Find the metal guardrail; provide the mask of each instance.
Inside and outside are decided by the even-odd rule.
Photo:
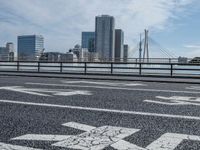
[[[82,74],[93,74],[100,75],[98,74],[115,75],[138,75],[142,76],[146,75],[159,76],[167,76],[172,77],[176,76],[193,77],[200,77],[200,64],[180,63],[149,63],[131,62],[125,63],[127,62],[55,62],[47,62],[25,61],[16,61],[10,62],[4,61],[0,61],[0,72],[26,72],[49,73],[64,73],[77,74],[75,73]]]

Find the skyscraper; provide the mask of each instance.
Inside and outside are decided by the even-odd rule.
[[[87,49],[88,49],[89,52],[95,52],[95,32],[82,32],[82,48]]]
[[[124,46],[124,62],[127,62],[128,60],[129,47],[126,43]]]
[[[44,40],[43,36],[39,35],[26,35],[24,36],[18,36],[18,60],[38,60],[42,53],[44,48]]]
[[[114,17],[106,15],[101,15],[103,16],[98,16],[96,17],[95,34],[95,49],[99,56],[100,60],[110,61],[114,60],[115,53],[114,49],[115,45],[115,21]]]
[[[124,50],[124,32],[120,29],[116,29],[115,32],[115,61],[119,61],[123,60]]]

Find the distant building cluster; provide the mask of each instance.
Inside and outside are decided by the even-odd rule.
[[[124,33],[122,29],[115,29],[115,19],[113,16],[106,15],[96,16],[95,23],[95,32],[82,32],[81,39],[81,45],[78,44],[74,46],[75,47],[70,49],[65,53],[57,52],[53,51],[48,53],[44,48],[44,37],[41,35],[24,35],[18,36],[17,41],[17,53],[15,52],[13,43],[7,43],[5,47],[0,47],[0,60],[5,61],[12,61],[16,60],[23,61],[44,61],[57,62],[61,61],[66,62],[71,62],[102,61],[107,61],[128,62],[128,56],[129,46],[124,44]]]

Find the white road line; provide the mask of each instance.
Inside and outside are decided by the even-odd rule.
[[[146,84],[136,83],[127,83],[113,82],[99,82],[89,81],[83,80],[85,81],[60,81],[67,84],[77,84],[78,82],[78,84],[82,83],[91,84],[103,85],[116,86],[148,86]]]
[[[14,138],[10,139],[13,140],[24,140],[31,141],[29,140],[34,141],[56,141],[54,142],[65,140],[71,136],[69,135],[44,135],[40,134],[42,135],[38,134],[28,134]]]
[[[140,147],[131,143],[127,142],[123,140],[119,141],[116,143],[110,146],[117,150],[147,150],[147,149]]]
[[[200,106],[200,97],[190,97],[176,96],[168,97],[160,96],[156,96],[157,99],[155,100],[144,100],[144,102],[158,104],[175,106],[180,105],[189,105]]]
[[[37,106],[46,107],[63,108],[79,110],[91,111],[100,112],[115,113],[126,114],[133,115],[150,116],[155,117],[172,118],[181,119],[196,120],[200,120],[200,117],[194,116],[175,115],[167,114],[150,113],[146,112],[127,111],[123,110],[104,109],[98,108],[84,107],[65,105],[48,104],[46,103],[36,103],[30,102],[16,101],[4,100],[0,100],[0,103],[4,103],[17,104],[24,105]]]
[[[30,148],[31,147],[20,146],[8,144],[2,143],[0,143],[0,150],[41,150],[43,149]]]
[[[186,89],[193,90],[200,90],[200,86],[193,86],[189,87],[186,87]]]
[[[74,90],[66,89],[68,90],[60,89],[48,89],[32,88],[25,88],[21,86],[11,86],[9,87],[0,87],[0,90],[7,90],[17,92],[28,94],[40,96],[45,96],[52,97],[52,95],[59,96],[69,96],[80,95],[84,95],[89,96],[93,94],[89,91]],[[42,93],[48,93],[53,95],[44,94]]]
[[[87,132],[92,130],[96,128],[96,127],[91,126],[87,125],[74,122],[67,122],[69,123],[61,124],[64,126],[74,128],[79,130],[86,131]]]
[[[187,135],[181,134],[166,133],[157,140],[152,143],[148,146],[147,147],[148,150],[173,150],[184,140],[200,141],[200,137],[198,136]]]
[[[142,89],[130,88],[116,87],[100,86],[94,86],[78,85],[74,85],[58,84],[52,84],[40,83],[36,83],[28,82],[24,84],[33,85],[39,85],[50,86],[65,87],[74,87],[89,88],[104,89],[120,90],[136,91],[140,91],[153,92],[157,92],[172,93],[178,93],[193,94],[200,94],[200,92],[198,91],[183,91],[167,90],[151,89]]]
[[[0,90],[7,90],[17,92],[29,94],[33,95],[42,96],[48,96],[46,97],[50,96],[50,95],[39,93],[34,91],[30,91],[27,89],[22,88],[24,87],[18,86],[12,86],[10,87],[0,87]]]

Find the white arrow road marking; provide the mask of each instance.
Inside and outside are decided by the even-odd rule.
[[[89,84],[103,85],[114,86],[148,86],[146,84],[136,83],[123,83],[109,82],[101,82],[87,81],[62,81],[63,83],[70,84],[82,83]]]
[[[13,140],[25,140],[40,141],[55,141],[55,142],[64,140],[70,137],[70,135],[44,135],[40,134],[42,135],[38,134],[29,134],[21,136],[14,138],[10,139]]]
[[[43,149],[30,148],[31,147],[20,146],[8,144],[2,143],[0,143],[0,150],[41,150]]]
[[[117,142],[122,139],[131,135],[139,131],[138,129],[132,129],[117,127],[108,126],[104,126],[102,127],[96,128],[88,132],[83,133],[77,136],[72,137],[60,142],[53,144],[53,146],[76,149],[87,150],[92,149],[97,150],[101,150]]]
[[[0,99],[0,103],[21,104],[20,105],[38,106],[43,107],[61,108],[73,109],[77,110],[92,111],[97,112],[114,113],[122,114],[133,115],[150,116],[154,117],[171,118],[181,119],[196,120],[200,120],[200,117],[194,116],[175,115],[169,114],[165,114],[151,113],[145,112],[127,111],[123,110],[105,109],[98,108],[84,107],[79,106],[61,105],[52,104],[42,103],[25,102],[19,101],[1,100]]]
[[[26,88],[19,86],[11,86],[9,87],[0,87],[0,90],[7,90],[17,92],[29,94],[33,95],[42,96],[53,96],[51,95],[60,96],[66,96],[83,95],[91,95],[93,94],[89,91],[78,90],[74,90],[66,89],[68,90],[60,89],[42,89],[36,88],[38,89],[34,88]],[[44,93],[49,93],[53,95],[43,94]]]
[[[91,126],[87,125],[74,122],[67,122],[69,123],[61,124],[64,126],[73,128],[84,131],[90,131],[96,128],[96,127]]]
[[[198,90],[198,92],[196,91],[182,91],[168,90],[152,89],[139,89],[133,88],[117,87],[101,86],[91,86],[87,85],[89,86],[85,85],[72,85],[68,84],[70,85],[62,84],[53,84],[37,83],[28,82],[24,84],[31,85],[36,85],[51,86],[56,87],[54,86],[61,87],[74,87],[78,88],[76,87],[85,88],[89,88],[104,89],[120,90],[135,91],[139,91],[152,92],[156,92],[171,93],[178,93],[193,94],[200,94]]]
[[[191,105],[200,106],[200,97],[187,97],[179,96],[165,97],[161,96],[157,96],[155,97],[159,100],[144,100],[144,102],[152,103],[156,104],[169,105]]]

